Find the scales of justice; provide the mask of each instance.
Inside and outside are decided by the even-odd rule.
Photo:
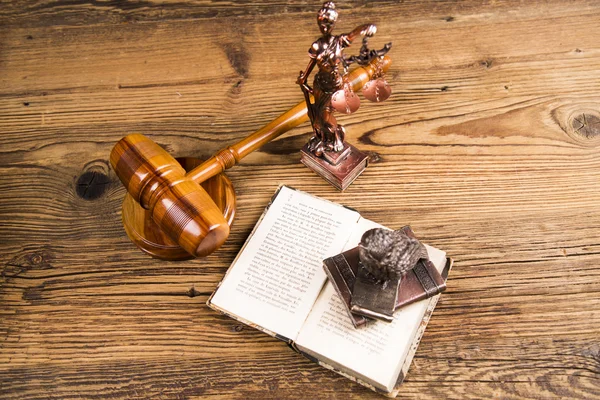
[[[336,120],[334,112],[351,113],[358,109],[361,101],[355,91],[361,90],[366,99],[376,102],[389,98],[391,90],[384,77],[392,61],[386,54],[392,45],[387,43],[382,50],[369,50],[367,40],[377,32],[374,24],[360,25],[347,34],[334,35],[332,31],[339,15],[333,2],[325,2],[318,13],[317,20],[322,36],[313,43],[309,50],[310,61],[297,80],[304,94],[304,100],[266,125],[237,143],[227,146],[205,161],[194,159],[176,159],[150,139],[140,134],[131,134],[118,141],[110,153],[110,163],[127,191],[122,210],[123,225],[130,239],[141,249],[154,257],[170,260],[178,260],[209,255],[226,241],[236,210],[236,200],[233,185],[224,172],[238,163],[247,155],[309,119],[314,134],[303,148],[301,161],[340,190],[344,190],[367,167],[367,155],[344,141],[345,129]],[[346,57],[343,50],[362,36],[362,45],[358,55]],[[306,82],[317,66],[312,87]],[[350,64],[357,64],[356,68],[349,72]]]

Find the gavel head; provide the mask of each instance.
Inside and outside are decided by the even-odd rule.
[[[153,220],[163,231],[189,253],[195,256],[206,256],[221,246],[228,236],[229,226],[221,211],[203,188],[186,176],[186,172],[177,161],[153,141],[140,134],[132,134],[121,139],[113,148],[110,155],[110,162],[117,175],[133,199],[150,212]]]

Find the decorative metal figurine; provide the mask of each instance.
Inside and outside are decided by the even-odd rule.
[[[418,301],[432,297],[446,290],[446,279],[452,264],[448,258],[445,268],[440,272],[429,258],[426,247],[416,238],[410,226],[406,226],[394,232],[386,229],[371,229],[364,233],[358,246],[323,260],[323,268],[336,291],[355,328],[363,326],[373,319],[389,322],[393,321],[394,311]]]
[[[409,237],[403,230],[392,231],[380,228],[378,229],[372,229],[364,233],[358,246],[360,261],[367,271],[375,278],[383,282],[391,280],[399,280],[409,272],[417,263],[422,258],[428,259],[427,251],[425,247],[418,239]]]
[[[359,264],[352,295],[351,311],[390,322],[393,318],[393,314],[396,306],[398,292],[398,288],[403,277],[414,268],[421,259],[428,260],[428,254],[426,248],[418,239],[408,236],[404,230],[391,231],[386,229],[376,228],[364,233],[359,244]]]
[[[367,156],[351,145],[344,142],[345,128],[337,122],[333,112],[337,111],[348,114],[355,112],[360,107],[360,99],[354,91],[353,86],[348,77],[348,68],[353,62],[366,67],[373,59],[381,59],[380,63],[375,64],[374,77],[362,88],[366,99],[377,102],[387,99],[391,93],[391,88],[384,78],[383,65],[383,57],[391,47],[391,43],[386,44],[382,50],[369,50],[368,45],[368,38],[373,36],[377,30],[375,25],[371,24],[360,25],[347,34],[333,35],[332,31],[338,18],[338,13],[333,2],[325,2],[318,13],[317,20],[322,36],[313,43],[309,50],[310,61],[305,71],[301,71],[297,81],[304,94],[308,113],[314,134],[302,151],[302,162],[319,174],[342,191],[367,167]],[[358,36],[363,36],[362,46],[358,56],[345,57],[344,51]],[[319,69],[315,75],[312,88],[307,84],[308,78],[315,66]],[[311,102],[311,94],[315,100]]]

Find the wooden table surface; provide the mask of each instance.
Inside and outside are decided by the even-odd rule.
[[[315,18],[320,2],[138,1],[83,2],[36,0],[3,3],[0,12],[0,393],[2,399],[233,398],[381,398],[375,394],[298,356],[281,342],[208,309],[205,304],[278,186],[282,183],[357,209],[366,217],[395,228],[408,223],[425,242],[446,250],[456,261],[447,288],[428,326],[399,397],[420,399],[515,398],[600,398],[600,3],[596,1],[350,1],[338,2],[340,33],[368,21],[379,25],[372,47],[393,41],[390,81],[395,92],[386,103],[365,102],[357,113],[342,117],[349,142],[370,153],[371,166],[346,192],[340,193],[299,163],[299,151],[312,131],[306,123],[255,152],[228,172],[237,193],[239,211],[225,246],[208,258],[182,262],[165,262],[148,257],[131,244],[121,225],[121,204],[126,192],[108,164],[109,151],[119,138],[134,131],[146,134],[177,156],[207,157],[260,127],[303,99],[295,79],[308,62],[307,49],[318,36]]]

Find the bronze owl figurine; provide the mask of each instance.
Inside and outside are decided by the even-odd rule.
[[[402,230],[392,231],[380,228],[377,228],[366,231],[363,235],[359,244],[359,253],[360,261],[367,271],[368,271],[377,279],[384,281],[401,278],[413,268],[421,258],[428,258],[427,251],[424,245],[414,238],[409,237]]]

